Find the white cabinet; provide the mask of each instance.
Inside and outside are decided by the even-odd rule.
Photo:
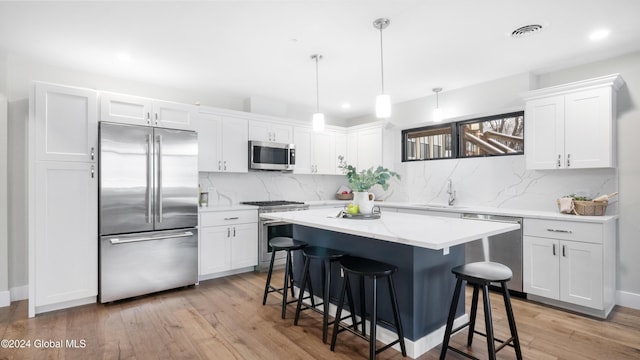
[[[345,160],[351,165],[355,166],[358,171],[367,169],[373,167],[374,169],[383,164],[383,148],[382,129],[379,125],[375,127],[350,130],[347,136],[347,143],[346,147],[347,153]]]
[[[34,267],[35,292],[29,301],[35,301],[36,313],[55,309],[46,307],[53,305],[90,297],[93,303],[97,294],[98,269],[97,208],[98,190],[94,164],[50,161],[39,161],[36,166],[35,196],[36,200],[35,216]]]
[[[334,131],[327,130],[320,132],[315,132],[311,128],[303,127],[294,127],[294,141],[296,148],[296,158],[295,173],[302,174],[341,174],[338,168],[337,149],[346,147],[346,140],[345,135]],[[343,136],[340,138],[336,137],[339,135]]]
[[[525,151],[526,165],[528,169],[599,168],[615,167],[615,146],[616,90],[624,83],[618,74],[565,85],[536,90],[526,94],[525,122]]]
[[[29,315],[95,302],[98,289],[98,241],[97,236],[98,190],[96,154],[97,150],[97,93],[93,90],[42,83],[34,83],[30,99],[30,108],[33,112],[29,117],[28,137],[29,147],[29,216],[28,220],[29,234]]]
[[[97,147],[97,94],[94,90],[69,87],[45,83],[35,83],[35,142],[36,160],[70,161],[95,162]]]
[[[523,252],[524,291],[533,299],[545,302],[557,300],[551,304],[590,314],[595,316],[606,317],[613,307],[614,303],[615,275],[615,226],[613,221],[605,224],[531,219],[525,219],[523,226],[524,235]]]
[[[293,127],[289,125],[266,121],[258,120],[251,120],[249,123],[249,140],[264,141],[282,143],[292,143],[293,137]]]
[[[248,120],[243,118],[200,111],[194,119],[193,127],[198,133],[198,155],[199,171],[204,172],[237,172],[239,173],[248,171]]]
[[[257,210],[226,210],[200,213],[200,229],[199,233],[200,239],[199,249],[200,257],[199,276],[200,280],[208,279],[246,270],[258,265],[258,219]]]
[[[106,121],[136,125],[144,125],[189,130],[193,129],[193,124],[196,107],[192,105],[151,99],[147,98],[115,93],[100,92],[100,117],[101,121]]]

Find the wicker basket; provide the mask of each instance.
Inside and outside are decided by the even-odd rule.
[[[338,200],[353,200],[353,193],[349,193],[347,194],[336,194]]]
[[[593,216],[602,216],[605,214],[608,203],[608,201],[600,201],[596,202],[592,201],[582,201],[574,200],[575,211],[578,215]]]

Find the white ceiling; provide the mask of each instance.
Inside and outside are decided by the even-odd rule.
[[[405,0],[241,1],[144,1],[0,2],[0,53],[32,58],[54,65],[201,93],[225,93],[243,98],[257,96],[300,106],[315,107],[315,64],[309,56],[320,52],[320,108],[329,115],[340,118],[350,118],[373,112],[375,96],[380,92],[380,34],[371,23],[378,17],[388,17],[392,23],[383,33],[384,43],[385,89],[395,103],[431,95],[433,87],[443,87],[445,91],[520,73],[550,70],[640,50],[640,0]],[[541,24],[545,29],[533,36],[517,39],[508,36],[514,29],[527,24]],[[610,37],[597,42],[590,41],[587,36],[599,27],[611,30]],[[115,57],[121,51],[132,56],[129,62],[121,62]],[[348,111],[340,108],[345,101],[352,105]]]

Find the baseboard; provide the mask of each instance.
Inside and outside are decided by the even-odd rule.
[[[616,293],[616,305],[618,305],[635,309],[640,310],[640,294],[617,290]]]
[[[11,297],[11,302],[15,301],[26,300],[28,299],[29,292],[28,285],[24,285],[22,286],[14,287],[10,289]]]
[[[11,295],[9,291],[7,290],[3,291],[0,291],[0,307],[5,307],[10,305],[11,299]]]

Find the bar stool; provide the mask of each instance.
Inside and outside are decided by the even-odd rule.
[[[309,269],[311,260],[320,260],[322,267],[322,294],[323,300],[321,304],[316,304],[314,298],[311,287],[309,285],[309,291],[311,299],[311,306],[303,303],[303,297],[299,295],[295,316],[294,325],[298,325],[299,316],[302,310],[310,309],[323,315],[323,342],[327,343],[329,320],[328,322],[330,299],[331,277],[331,265],[335,262],[340,260],[346,253],[335,249],[312,246],[308,246],[303,249],[303,254],[305,258],[303,276],[300,287],[300,291],[303,292],[307,285],[311,284],[310,274]],[[350,308],[354,309],[351,293],[349,292]],[[356,323],[355,313],[351,310],[352,323]],[[321,305],[324,307],[321,311],[317,307]]]
[[[522,359],[521,350],[509,294],[506,284],[512,277],[512,271],[505,265],[493,262],[474,262],[453,268],[452,273],[456,276],[457,281],[447,322],[440,358],[444,360],[448,349],[452,350],[466,357],[473,359],[477,358],[448,345],[451,335],[469,326],[467,346],[471,346],[474,333],[485,336],[487,340],[489,359],[495,360],[497,352],[508,345],[514,348],[518,360]],[[500,283],[510,329],[511,337],[505,341],[495,338],[494,336],[488,287],[492,283]],[[457,305],[463,284],[463,280],[473,286],[473,294],[470,318],[468,322],[452,330]],[[482,287],[486,333],[482,333],[475,330],[475,324],[478,302],[478,292]],[[495,340],[501,343],[496,349]]]
[[[286,315],[286,305],[294,302],[298,300],[288,301],[288,290],[291,289],[291,293],[293,294],[293,282],[294,282],[292,266],[292,259],[291,252],[305,248],[308,244],[304,242],[287,237],[276,237],[268,241],[269,245],[272,249],[272,253],[264,292],[262,305],[265,305],[269,293],[276,292],[283,294],[282,307],[282,319],[284,319]],[[271,280],[276,251],[286,251],[285,273],[284,278],[284,284],[282,288],[277,288],[271,285]]]
[[[373,360],[377,353],[381,352],[399,343],[403,357],[406,357],[406,351],[404,338],[395,289],[393,283],[392,274],[398,270],[396,266],[373,260],[348,255],[341,258],[340,263],[341,267],[344,272],[344,276],[338,302],[338,306],[336,314],[336,319],[340,319],[343,308],[344,300],[346,289],[350,288],[350,284],[349,275],[357,276],[360,282],[360,299],[362,332],[357,332],[356,324],[348,326],[340,323],[340,321],[335,321],[332,337],[331,346],[331,351],[334,351],[338,333],[346,330],[368,341],[369,343],[369,358]],[[395,325],[377,318],[377,279],[387,277],[390,298],[394,317]],[[378,322],[394,327],[398,335],[398,339],[376,350],[376,327]],[[366,312],[364,304],[364,277],[368,277],[372,279],[372,289],[370,331],[370,338],[366,334]]]

